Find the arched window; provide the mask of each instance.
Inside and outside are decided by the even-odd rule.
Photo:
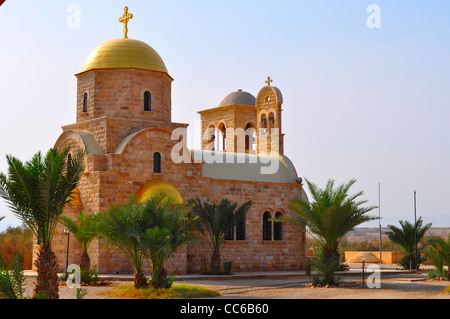
[[[260,123],[261,133],[262,135],[266,135],[268,132],[268,125],[267,118],[265,114],[264,113],[261,117]]]
[[[279,241],[283,240],[283,223],[281,222],[274,222],[274,239],[275,241]],[[284,217],[282,216],[284,215],[280,212],[277,212],[275,215],[275,219]]]
[[[245,149],[246,153],[248,153],[252,151],[256,151],[256,130],[252,124],[250,123],[248,123],[245,130]]]
[[[229,228],[225,235],[225,240],[228,241],[233,241],[234,239],[234,227]]]
[[[226,151],[226,128],[224,123],[220,124],[218,128],[216,138],[217,136],[217,150],[220,151]]]
[[[246,216],[244,215],[238,222],[237,220],[236,229],[236,240],[238,241],[242,241],[246,240]]]
[[[144,94],[144,111],[149,112],[152,110],[151,107],[151,93],[148,91],[147,90]]]
[[[275,120],[274,112],[273,114],[272,111],[269,115],[269,125],[271,129],[274,128]]]
[[[264,241],[268,241],[272,240],[272,222],[270,221],[271,217],[271,213],[269,212],[265,212],[263,216],[263,239]]]
[[[228,241],[234,241],[234,240],[238,241],[242,241],[246,240],[246,217],[245,215],[241,217],[241,219],[236,221],[236,225],[232,227],[226,232],[225,236],[225,240]]]
[[[217,135],[216,137],[216,130],[214,126],[212,125],[211,125],[206,132],[206,139],[208,142],[207,146],[207,150],[215,151],[216,147],[215,147]]]
[[[161,167],[161,154],[159,152],[155,152],[153,158],[154,163],[153,164],[153,172],[158,174],[162,172]]]
[[[88,111],[88,94],[85,92],[83,96],[83,113],[87,113]]]

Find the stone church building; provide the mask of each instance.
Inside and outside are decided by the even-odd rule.
[[[172,122],[171,87],[173,79],[159,54],[146,43],[126,37],[126,32],[125,37],[101,43],[87,58],[77,76],[77,94],[76,123],[62,127],[63,131],[54,146],[59,149],[69,146],[73,149],[83,149],[86,153],[86,168],[71,208],[67,207],[64,214],[76,218],[80,210],[88,214],[106,210],[113,204],[122,204],[134,193],[141,202],[157,192],[164,191],[179,202],[197,198],[203,201],[217,202],[224,198],[241,204],[250,200],[254,203],[243,222],[228,234],[221,251],[222,261],[233,261],[233,271],[285,270],[302,268],[306,255],[306,231],[288,224],[271,222],[270,218],[295,214],[287,209],[291,198],[307,198],[302,186],[302,181],[292,163],[284,154],[282,127],[282,110],[283,98],[280,90],[272,85],[269,78],[256,96],[241,90],[230,93],[219,105],[200,112],[203,133],[201,150],[188,150],[184,134],[174,133],[186,131],[188,124]],[[97,267],[99,273],[133,273],[133,267],[124,255],[117,251],[106,250],[98,240],[90,246],[91,267]],[[204,264],[209,265],[210,252],[206,243],[202,246],[182,248],[167,268],[169,272],[177,274],[200,271]],[[58,225],[53,242],[53,248],[59,260],[60,271],[65,270],[68,235],[64,233],[63,225]],[[79,264],[80,246],[70,235],[68,264]]]

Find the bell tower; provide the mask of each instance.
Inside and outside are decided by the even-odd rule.
[[[266,82],[268,84],[261,89],[256,98],[257,118],[257,130],[258,134],[257,143],[257,153],[263,155],[269,155],[272,153],[278,153],[282,155],[284,154],[284,135],[282,132],[282,110],[283,98],[281,92],[277,87],[271,86],[272,80],[269,76]]]

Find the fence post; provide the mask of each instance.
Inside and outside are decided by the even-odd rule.
[[[365,284],[365,260],[362,260],[362,281],[364,287]]]

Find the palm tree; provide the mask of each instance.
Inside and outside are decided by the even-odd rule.
[[[401,226],[400,228],[392,225],[388,225],[389,230],[386,234],[390,240],[394,243],[398,244],[401,248],[405,256],[405,260],[409,265],[410,270],[418,268],[420,261],[420,253],[417,261],[415,255],[415,242],[419,243],[422,239],[428,230],[431,228],[432,224],[430,223],[424,226],[423,225],[423,221],[421,216],[419,218],[414,225],[408,221],[404,221],[400,220],[399,222]],[[408,268],[406,262],[402,265],[406,268]]]
[[[147,230],[144,236],[143,244],[146,256],[149,256],[152,262],[152,278],[151,283],[156,288],[161,288],[166,286],[167,278],[167,272],[164,267],[167,261],[174,256],[175,251],[193,239],[192,229],[197,221],[197,217],[192,218],[189,213],[192,207],[189,205],[174,205],[172,200],[164,194],[159,194],[151,198],[143,204],[143,211],[149,218],[149,224],[151,228]]]
[[[90,270],[90,258],[88,252],[89,247],[92,242],[98,235],[98,215],[95,214],[86,216],[81,210],[78,217],[78,222],[75,221],[66,216],[61,216],[60,222],[72,233],[80,245],[82,254],[81,255],[80,268],[82,273],[82,277],[88,275]]]
[[[450,278],[450,234],[447,240],[447,241],[442,238],[438,237],[434,237],[430,238],[428,242],[429,242],[433,251],[438,255],[438,258],[442,260],[442,271],[443,269],[443,265],[447,265],[448,269],[447,273],[448,277],[449,280]],[[442,273],[444,273],[443,270]]]
[[[307,226],[312,237],[316,239],[321,248],[329,255],[339,256],[338,246],[345,238],[346,234],[362,223],[378,219],[378,217],[366,215],[377,206],[360,207],[368,201],[361,201],[357,199],[364,194],[362,191],[354,195],[348,195],[350,187],[357,181],[353,179],[347,183],[335,188],[333,179],[328,181],[325,189],[321,189],[306,179],[313,201],[311,204],[308,200],[298,199],[291,199],[289,208],[298,215],[293,218],[283,217],[280,221],[285,221],[300,227]]]
[[[213,203],[202,203],[198,198],[196,204],[193,208],[193,212],[199,219],[199,223],[197,224],[197,228],[205,237],[212,251],[211,262],[211,272],[216,273],[220,273],[220,266],[221,262],[220,251],[222,245],[225,239],[226,233],[240,222],[253,204],[250,200],[238,207],[238,203],[232,203],[227,199],[222,199],[219,204]],[[190,202],[195,203],[195,201]]]
[[[2,217],[0,217],[0,221],[4,219],[6,217],[4,216]]]
[[[45,294],[47,298],[55,299],[59,298],[57,279],[58,263],[57,258],[51,248],[51,244],[56,226],[65,206],[71,205],[72,195],[80,180],[84,169],[84,153],[80,151],[76,152],[71,158],[70,165],[68,159],[69,147],[60,152],[55,149],[50,149],[44,159],[40,152],[34,155],[31,160],[25,163],[12,156],[7,156],[8,176],[0,173],[0,196],[8,203],[12,213],[29,228],[37,239],[40,249],[35,263],[38,273],[34,292],[35,296]]]
[[[105,244],[105,247],[111,249],[117,249],[126,255],[133,265],[135,273],[134,282],[134,286],[138,289],[144,288],[148,286],[147,279],[143,272],[143,265],[146,258],[143,242],[146,232],[150,229],[149,218],[138,200],[135,196],[131,196],[124,205],[115,205],[105,212],[100,213],[98,227],[100,237]]]

